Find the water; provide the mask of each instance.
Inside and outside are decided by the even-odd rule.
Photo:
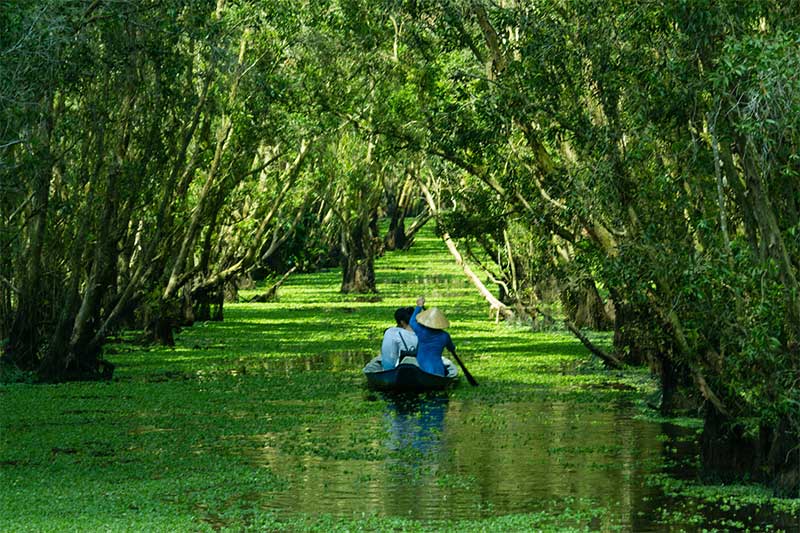
[[[311,515],[401,517],[424,521],[443,519],[483,519],[488,517],[535,513],[557,516],[567,509],[602,510],[590,523],[580,522],[592,530],[657,531],[730,530],[734,529],[800,531],[800,517],[777,514],[766,507],[724,508],[700,499],[666,495],[650,478],[667,474],[671,479],[694,480],[698,479],[696,430],[640,418],[641,410],[623,395],[616,401],[591,401],[591,396],[571,396],[568,401],[556,401],[545,393],[541,399],[498,403],[452,398],[446,393],[423,395],[383,395],[367,397],[383,406],[380,416],[322,417],[293,438],[306,441],[287,447],[273,434],[244,452],[255,466],[266,466],[287,482],[284,489],[267,494],[249,495],[248,499],[257,506],[280,513],[302,513]],[[304,370],[328,369],[330,357],[306,361]],[[365,354],[347,354],[340,363],[346,366]]]
[[[563,508],[577,501],[591,501],[612,508],[620,526],[637,531],[657,530],[652,518],[653,505],[660,497],[658,490],[645,484],[646,477],[660,469],[664,443],[661,425],[635,419],[633,406],[621,404],[612,409],[587,404],[546,401],[507,403],[488,405],[453,400],[443,396],[384,397],[385,411],[374,423],[380,443],[353,442],[358,429],[346,426],[308,429],[330,434],[339,447],[376,445],[385,453],[373,460],[281,454],[272,449],[251,456],[253,462],[266,464],[289,482],[288,490],[277,492],[264,500],[267,508],[314,514],[395,516],[424,520],[447,518],[474,519]]]

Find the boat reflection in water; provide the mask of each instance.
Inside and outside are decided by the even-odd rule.
[[[384,418],[387,435],[384,444],[388,454],[385,464],[386,477],[385,485],[388,490],[382,502],[385,514],[420,519],[443,518],[439,515],[446,493],[442,485],[443,466],[446,462],[447,448],[445,444],[445,426],[449,405],[449,398],[444,393],[413,394],[403,395],[386,393],[385,398],[387,403]]]
[[[409,455],[429,456],[440,451],[446,413],[448,408],[449,398],[445,395],[432,396],[410,394],[412,395],[386,395],[387,403],[385,418],[387,423],[388,437],[386,444],[386,448],[397,454],[391,458],[397,460],[407,460]]]

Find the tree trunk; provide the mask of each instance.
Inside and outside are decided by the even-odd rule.
[[[212,275],[209,269],[209,264],[211,249],[211,234],[207,233],[208,242],[204,243],[204,254],[201,263],[201,270],[204,278],[192,288],[194,293],[208,290],[225,283],[253,267],[260,252],[260,261],[267,261],[290,236],[301,219],[310,202],[306,202],[294,217],[291,227],[286,231],[281,231],[277,228],[273,228],[271,239],[267,239],[268,232],[288,193],[296,185],[301,170],[311,144],[304,139],[300,143],[297,155],[293,162],[287,165],[281,176],[284,185],[272,201],[267,212],[260,217],[260,223],[253,236],[251,245],[247,248],[243,256],[230,266],[220,265]],[[217,208],[214,213],[214,223],[219,210]]]
[[[401,249],[405,249],[407,242],[405,231],[404,216],[395,211],[392,215],[390,222],[389,228],[384,238],[384,248],[389,251]]]
[[[167,285],[164,290],[162,298],[166,300],[170,299],[181,285],[180,280],[184,270],[184,266],[199,229],[205,203],[209,197],[209,193],[218,173],[221,160],[227,144],[232,125],[228,117],[223,117],[223,124],[217,134],[217,140],[214,157],[202,190],[198,196],[197,203],[186,230],[177,256],[172,267]]]
[[[661,413],[666,416],[675,416],[697,408],[700,402],[691,396],[691,390],[686,385],[691,382],[691,377],[687,369],[680,365],[675,364],[671,358],[662,356],[658,357],[651,357],[651,361],[655,364],[655,369],[660,381],[662,398],[660,408]]]
[[[192,292],[193,310],[193,315],[196,321],[221,321],[223,315],[222,308],[224,304],[224,290],[222,285],[211,287],[205,287],[202,291]]]
[[[792,424],[785,415],[777,421],[772,427],[762,427],[762,440],[768,441],[768,449],[765,460],[765,466],[774,485],[777,494],[782,497],[793,498],[800,497],[800,447],[798,443],[800,439],[799,428]]]
[[[174,297],[169,300],[159,299],[155,308],[147,319],[146,336],[151,341],[167,346],[175,346],[174,331],[180,324],[182,303],[180,299]]]
[[[490,313],[496,313],[497,320],[501,315],[506,319],[513,318],[514,312],[491,293],[480,279],[463,259],[456,246],[450,237],[448,233],[443,233],[442,238],[456,262],[462,269],[467,277],[473,284],[490,305]]]
[[[366,227],[361,227],[359,231],[348,231],[346,227],[342,229],[343,234],[342,278],[341,293],[373,293],[377,292],[374,262],[377,249],[376,237],[372,230],[373,223],[369,223]]]
[[[584,279],[568,283],[562,290],[561,299],[566,314],[576,327],[581,328],[585,327],[595,330],[607,330],[613,325],[606,312],[605,305],[600,296],[593,279],[586,278]]]
[[[399,192],[395,191],[391,191],[389,186],[386,187],[388,199],[388,206],[387,211],[389,215],[390,219],[389,227],[384,238],[384,249],[391,250],[406,249],[409,243],[405,228],[405,219],[408,212],[413,182],[407,175]],[[412,168],[409,172],[413,172]]]
[[[712,481],[737,482],[743,478],[749,478],[759,482],[770,482],[778,496],[793,498],[800,494],[800,449],[797,445],[800,436],[793,429],[785,416],[770,425],[762,425],[757,435],[749,435],[741,425],[726,417],[720,416],[716,410],[710,408],[706,413],[704,427],[701,439],[701,455],[705,475]]]
[[[645,349],[641,345],[637,339],[635,327],[636,318],[641,316],[634,307],[617,296],[613,298],[615,312],[613,344],[617,353],[624,354],[624,360],[626,364],[634,366],[639,366],[647,364],[652,367],[652,362],[653,356]]]
[[[215,306],[212,315],[212,320],[215,321],[220,321],[220,322],[224,320],[224,311],[225,293],[225,289],[224,284],[220,284],[216,289],[214,302]]]
[[[48,221],[49,191],[53,168],[52,156],[50,150],[50,139],[54,120],[52,106],[53,102],[51,97],[43,103],[43,117],[39,127],[43,150],[38,156],[40,164],[34,176],[29,209],[29,220],[27,228],[27,240],[28,244],[25,255],[24,274],[18,277],[23,281],[18,288],[17,308],[10,330],[6,353],[19,368],[33,371],[38,365],[38,352],[41,341],[39,328],[42,318],[40,301],[43,285],[42,274],[44,245]]]
[[[374,260],[371,258],[366,258],[359,260],[355,260],[351,258],[345,260],[345,265],[343,269],[343,279],[341,292],[346,293],[372,293],[377,292],[374,268]]]
[[[223,156],[230,142],[230,137],[233,132],[233,120],[228,113],[222,113],[216,133],[214,155],[211,162],[203,188],[198,196],[197,203],[191,217],[170,273],[169,279],[162,295],[162,300],[170,300],[185,280],[183,275],[184,265],[198,233],[202,216],[212,185],[214,185],[219,174]],[[245,54],[250,35],[250,30],[245,30],[241,35],[237,65],[237,70],[233,75],[227,98],[229,105],[235,102],[240,80],[243,73],[242,68]]]
[[[786,288],[784,293],[788,301],[787,306],[789,313],[787,328],[792,332],[795,339],[800,339],[800,288],[795,267],[778,224],[778,220],[760,171],[753,162],[756,156],[748,148],[747,141],[741,140],[740,149],[744,155],[745,179],[748,192],[752,199],[753,215],[758,224],[762,243],[768,255],[761,260],[773,259],[780,269],[781,280]]]
[[[280,287],[296,270],[298,266],[294,266],[289,270],[277,281],[264,292],[251,298],[248,303],[258,302],[263,303],[277,301],[277,292]]]
[[[163,291],[157,308],[159,313],[168,312],[163,316],[154,317],[149,330],[156,342],[170,346],[174,345],[174,334],[166,329],[176,327],[182,320],[180,309],[182,305],[176,297],[176,292],[192,277],[187,275],[185,266],[189,259],[190,253],[200,229],[205,206],[211,196],[211,190],[216,181],[219,174],[223,156],[228,146],[233,128],[232,120],[227,114],[223,114],[216,134],[214,154],[207,175],[205,182],[198,196],[196,204],[185,231],[177,254],[171,268],[167,284]],[[230,92],[232,98],[236,91],[238,80],[237,76],[232,84]],[[246,40],[244,36],[241,45],[243,50]],[[242,51],[240,51],[240,64],[242,57]]]
[[[405,231],[405,244],[402,249],[407,251],[411,246],[413,244],[415,235],[423,228],[432,217],[432,216],[429,210],[425,210],[416,217],[410,228]]]
[[[449,234],[445,232],[442,236],[442,238],[456,262],[462,269],[467,277],[473,284],[490,305],[490,313],[495,312],[498,320],[501,315],[506,319],[514,317],[513,311],[492,294],[464,260],[451,238]],[[429,189],[424,183],[420,182],[420,184],[431,212],[435,217],[438,213],[438,207]]]
[[[67,343],[58,341],[50,346],[48,351],[38,370],[40,376],[49,381],[76,380],[110,378],[113,371],[113,366],[105,364],[100,357],[100,346],[91,342],[99,325],[102,300],[111,284],[116,264],[116,244],[113,231],[114,219],[118,204],[117,183],[117,170],[112,168],[107,179],[103,212],[98,223],[98,233],[90,273],[85,285],[83,297],[74,319],[70,316],[63,315],[64,323],[60,324],[59,329],[67,323],[72,323],[72,329]]]
[[[204,291],[201,293],[196,293],[193,297],[193,316],[195,321],[203,322],[211,320],[211,299],[209,296],[208,291]]]
[[[194,308],[191,291],[185,288],[182,292],[182,306],[181,327],[189,327],[193,325],[195,321]]]

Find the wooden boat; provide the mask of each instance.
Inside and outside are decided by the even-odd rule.
[[[380,356],[373,359],[364,367],[363,371],[367,378],[368,386],[373,389],[395,391],[413,391],[442,390],[454,384],[458,378],[458,367],[447,358],[442,358],[445,364],[446,376],[442,376],[428,373],[420,368],[415,357],[405,357],[396,368],[389,370],[383,370]]]

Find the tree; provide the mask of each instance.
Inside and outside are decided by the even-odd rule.
[[[16,218],[8,229],[15,236],[7,242],[14,267],[11,286],[20,285],[10,298],[12,310],[2,321],[10,326],[6,353],[20,368],[37,371],[44,379],[108,377],[111,367],[101,359],[99,349],[109,317],[131,297],[131,290],[116,290],[120,281],[117,244],[133,231],[143,232],[134,217],[160,188],[157,171],[162,159],[163,120],[149,110],[161,105],[179,105],[187,101],[164,84],[167,75],[186,66],[166,35],[177,27],[174,18],[135,3],[71,5],[67,10],[50,1],[18,10],[16,47],[7,59],[23,75],[16,82],[21,97],[7,131],[20,140],[4,153],[4,183],[31,184],[16,189],[11,201],[30,195],[31,201],[18,205],[30,215]],[[136,42],[148,42],[149,48],[135,47]]]
[[[283,21],[267,21],[264,11],[250,12],[252,6],[177,2],[157,6],[136,2],[80,2],[63,11],[57,2],[17,7],[8,17],[14,21],[3,59],[5,71],[17,73],[13,84],[2,85],[13,105],[4,109],[7,141],[3,143],[3,185],[12,193],[2,199],[2,326],[5,355],[22,369],[36,372],[41,379],[52,380],[109,377],[112,367],[102,359],[101,349],[106,337],[121,321],[136,317],[152,325],[156,337],[168,342],[179,315],[179,294],[199,273],[193,257],[220,227],[225,227],[230,210],[223,209],[231,194],[245,181],[256,181],[260,171],[289,159],[288,180],[293,183],[307,151],[302,127],[283,128],[286,135],[264,135],[291,97],[278,89],[291,75],[279,71],[287,45],[276,28]],[[262,231],[217,271],[202,272],[211,278],[197,283],[201,287],[214,285],[251,267],[271,228],[280,226],[266,212]],[[292,145],[300,146],[299,155],[280,147],[279,156],[257,161],[260,147]],[[280,186],[272,199],[261,199],[263,205],[279,205],[288,188]],[[247,102],[257,102],[262,112],[249,110]],[[274,17],[287,16],[286,12],[270,13]]]
[[[663,9],[644,4],[565,2],[513,3],[416,3],[404,17],[406,63],[415,74],[418,108],[404,121],[394,121],[393,135],[461,170],[461,180],[472,180],[472,194],[460,196],[454,224],[500,264],[525,250],[539,251],[539,265],[554,264],[577,283],[606,288],[616,307],[617,350],[646,359],[662,379],[666,411],[704,403],[707,414],[708,465],[724,455],[720,437],[760,433],[769,446],[754,455],[759,466],[737,464],[752,473],[767,471],[789,491],[798,485],[794,454],[775,459],[798,434],[797,419],[785,409],[797,401],[797,385],[781,380],[796,368],[796,251],[787,237],[794,226],[797,192],[791,159],[796,147],[794,116],[793,46],[792,17],[783,6],[719,2],[712,9],[678,2]],[[498,218],[500,212],[526,223],[528,232],[510,232]],[[488,205],[497,205],[486,218],[475,216]],[[516,275],[495,276],[506,286]],[[772,185],[787,193],[774,198]],[[504,247],[506,236],[521,238]],[[748,367],[748,378],[735,372]]]

